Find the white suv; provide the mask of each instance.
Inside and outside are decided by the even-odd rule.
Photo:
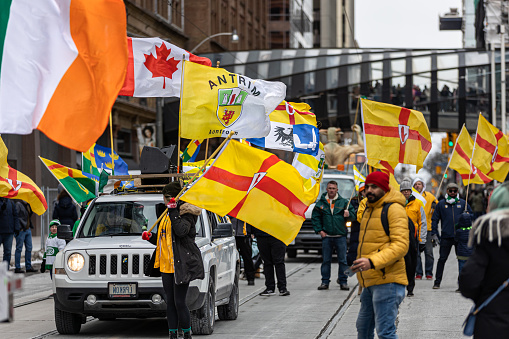
[[[156,221],[156,205],[164,200],[161,194],[127,194],[102,196],[94,200],[87,209],[73,238],[71,229],[66,226],[59,226],[58,238],[71,239],[64,250],[58,253],[54,265],[53,285],[56,327],[60,334],[77,334],[88,315],[103,320],[126,317],[133,318],[166,317],[166,308],[161,278],[148,277],[143,274],[155,247],[140,237],[143,231]],[[211,334],[214,327],[215,309],[217,305],[219,318],[232,320],[238,317],[239,299],[238,281],[240,268],[240,262],[230,221],[203,209],[196,223],[196,242],[201,251],[206,277],[202,280],[194,280],[190,284],[187,296],[187,303],[191,311],[192,332],[196,334]],[[115,211],[116,219],[113,227],[109,227],[105,230],[102,224],[110,211]]]

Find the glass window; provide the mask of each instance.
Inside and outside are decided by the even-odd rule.
[[[429,111],[430,94],[431,82],[431,73],[421,73],[423,74],[414,75],[413,77],[414,87],[413,85],[414,108],[419,111],[423,112],[425,111]]]
[[[437,88],[439,92],[438,97],[440,103],[439,108],[441,112],[457,112],[458,99],[458,69],[453,69],[451,70],[437,71],[438,82],[437,83]]]
[[[126,129],[122,129],[117,132],[116,140],[117,148],[117,152],[122,155],[132,155],[132,144],[131,140],[132,136],[132,132]]]
[[[342,178],[343,179],[333,178],[323,178],[323,179],[320,185],[320,191],[318,197],[321,197],[322,194],[326,192],[327,185],[329,181],[336,181],[338,185],[338,192],[340,196],[348,200],[352,193],[352,192],[355,188],[355,185],[354,180],[350,179]]]
[[[458,68],[458,54],[456,53],[457,54],[439,55],[438,54],[437,61],[437,65],[439,70],[441,69],[454,68]]]

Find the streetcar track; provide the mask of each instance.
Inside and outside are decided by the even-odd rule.
[[[42,301],[49,299],[50,299],[54,296],[51,294],[49,296],[43,297],[28,301],[24,302],[22,302],[13,306],[15,308],[24,306],[28,305]]]

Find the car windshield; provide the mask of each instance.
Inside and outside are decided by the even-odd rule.
[[[77,237],[81,238],[85,238],[103,236],[118,236],[141,235],[143,231],[150,229],[157,219],[156,209],[162,212],[166,209],[162,202],[152,201],[123,201],[121,202],[101,202],[93,204],[90,211],[86,215],[86,219]],[[197,236],[202,236],[203,230],[202,230],[200,218],[199,217],[196,226]],[[157,225],[152,231],[153,233],[157,232]]]
[[[338,184],[338,192],[340,196],[346,199],[350,199],[352,192],[355,188],[355,184],[353,179],[341,178],[323,178],[323,179],[320,186],[320,192],[318,197],[321,197],[322,194],[326,192],[326,190],[328,182],[332,181],[336,181]]]

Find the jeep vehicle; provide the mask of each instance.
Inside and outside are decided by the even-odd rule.
[[[60,226],[57,237],[71,239],[63,251],[58,253],[54,265],[53,286],[55,319],[57,331],[62,334],[77,334],[88,315],[103,320],[119,318],[133,318],[166,317],[166,307],[161,278],[154,278],[143,275],[156,246],[141,238],[142,232],[153,225],[156,220],[156,205],[164,200],[161,193],[132,194],[100,196],[91,203],[81,221],[74,237],[68,226]],[[230,221],[203,209],[196,223],[196,243],[201,251],[205,272],[205,279],[191,281],[187,296],[187,303],[191,311],[192,332],[196,334],[209,334],[213,332],[216,306],[219,319],[237,319],[239,306],[239,292],[238,285],[240,262]],[[156,227],[152,232],[158,232]]]
[[[312,213],[315,203],[312,203],[304,214],[306,218],[298,234],[292,243],[287,246],[287,254],[289,258],[296,258],[297,254],[297,250],[304,250],[306,253],[310,250],[315,250],[321,253],[322,247],[322,243],[321,236],[314,231],[311,220]],[[317,199],[319,199],[324,192],[326,192],[327,183],[332,180],[336,181],[338,184],[338,192],[340,196],[348,200],[352,194],[352,190],[355,190],[355,183],[353,175],[346,174],[335,170],[325,170],[324,172],[322,181],[320,185],[320,192]],[[350,221],[347,222],[347,227],[350,226]],[[348,227],[348,233],[350,230]]]

